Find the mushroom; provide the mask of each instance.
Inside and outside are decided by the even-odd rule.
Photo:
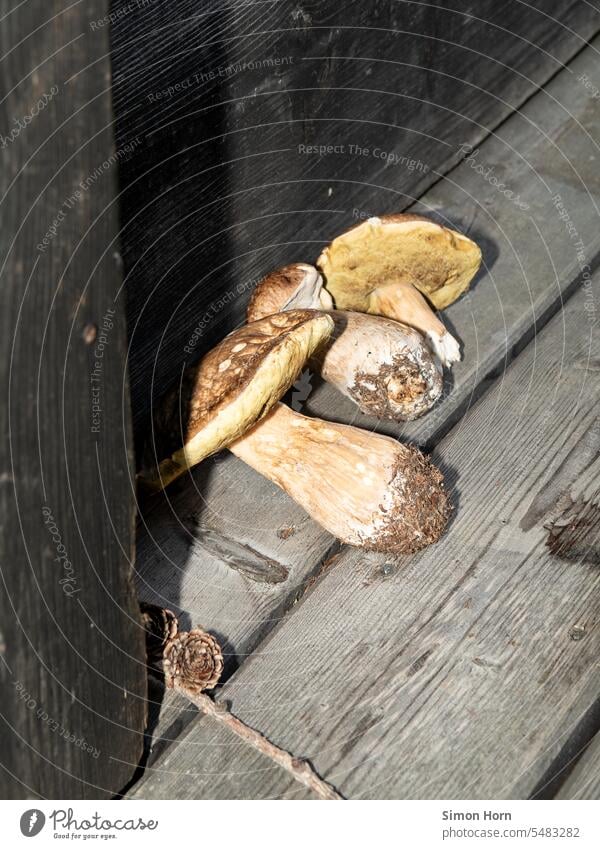
[[[346,309],[386,316],[414,327],[427,336],[440,359],[447,367],[460,359],[459,345],[433,312],[423,294],[438,309],[444,309],[466,291],[481,263],[481,249],[469,238],[419,215],[407,214],[393,214],[369,219],[339,235],[320,255],[316,264],[324,275],[326,288],[338,309]]]
[[[364,413],[399,421],[413,420],[428,411],[441,396],[443,387],[442,371],[436,356],[432,354],[417,331],[396,321],[351,311],[332,310],[333,302],[323,286],[321,276],[315,267],[302,263],[294,263],[269,274],[256,285],[248,307],[247,320],[251,322],[271,314],[299,307],[329,310],[335,324],[332,340],[320,349],[316,358],[321,375],[345,395],[355,402]]]
[[[272,315],[244,326],[227,337],[197,364],[184,372],[181,386],[171,391],[154,415],[154,445],[161,462],[141,471],[140,481],[156,491],[211,454],[225,447],[287,492],[322,526],[345,543],[398,554],[416,551],[438,539],[444,531],[450,510],[441,472],[415,448],[402,445],[392,438],[366,432],[358,428],[305,417],[276,402],[295,381],[305,362],[330,335],[334,323],[327,313],[308,310],[293,310]]]

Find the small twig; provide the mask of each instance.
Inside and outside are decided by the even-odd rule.
[[[342,796],[316,773],[307,761],[294,757],[288,752],[278,747],[256,730],[247,725],[231,713],[225,704],[213,701],[210,697],[203,693],[192,693],[183,685],[176,682],[174,689],[192,701],[203,713],[212,717],[227,726],[230,730],[263,754],[273,760],[321,799],[332,800],[343,800]]]

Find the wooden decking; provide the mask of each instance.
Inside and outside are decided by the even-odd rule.
[[[474,157],[447,174],[413,206],[463,230],[482,244],[486,265],[471,291],[442,315],[464,346],[464,360],[453,371],[444,401],[426,418],[403,429],[363,418],[349,402],[313,378],[298,387],[296,397],[303,411],[393,434],[434,449],[434,460],[444,469],[456,510],[451,526],[442,542],[411,558],[392,559],[341,546],[280,491],[229,454],[214,458],[149,508],[140,521],[137,558],[139,595],[181,612],[183,621],[202,625],[219,636],[228,658],[223,684],[216,693],[240,718],[298,757],[308,758],[318,773],[348,798],[515,798],[550,795],[577,799],[597,794],[599,657],[600,520],[597,475],[600,452],[600,336],[600,274],[590,274],[599,256],[600,108],[581,77],[600,82],[600,44],[597,40],[487,138]],[[179,696],[157,690],[152,708],[151,746],[144,776],[129,793],[134,798],[305,798],[310,794],[287,773],[193,709]],[[528,207],[523,209],[493,186],[485,172],[493,171]]]

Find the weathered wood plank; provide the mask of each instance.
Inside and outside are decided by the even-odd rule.
[[[561,799],[589,799],[596,800],[600,798],[600,733],[596,736],[581,755],[572,771],[558,792],[556,798]]]
[[[107,14],[109,4],[100,0],[79,4],[33,0],[18,10],[4,3],[0,43],[3,85],[0,228],[0,382],[3,400],[0,406],[0,556],[2,588],[0,595],[1,644],[0,655],[0,793],[1,797],[102,798],[116,794],[131,777],[141,753],[145,714],[146,683],[143,636],[132,580],[134,500],[130,480],[133,456],[126,368],[127,343],[124,310],[117,294],[121,280],[117,252],[116,161],[128,152],[115,150],[112,133],[108,27],[93,32],[89,24]]]
[[[252,283],[269,270],[291,261],[315,259],[324,242],[353,221],[353,210],[382,212],[404,208],[460,160],[459,143],[476,144],[563,66],[600,29],[600,15],[583,0],[554,1],[551,16],[542,0],[525,4],[516,0],[470,0],[461,4],[388,2],[384,0],[315,3],[259,2],[215,5],[202,0],[142,4],[118,18],[113,28],[115,82],[114,93],[119,143],[140,139],[139,155],[121,168],[124,254],[130,315],[132,395],[138,434],[143,437],[153,397],[176,379],[182,363],[198,357],[241,320]],[[185,350],[196,326],[201,329],[189,352]]]
[[[294,407],[331,417],[429,442],[446,429],[464,404],[483,388],[480,383],[491,367],[500,368],[518,340],[526,337],[572,288],[577,275],[572,241],[556,208],[548,210],[549,196],[538,175],[542,162],[547,174],[560,174],[564,161],[585,162],[595,149],[585,133],[598,135],[597,110],[589,110],[589,91],[576,79],[584,73],[600,80],[600,64],[592,48],[524,108],[523,115],[514,115],[481,149],[482,161],[494,163],[497,173],[508,173],[532,207],[528,212],[515,212],[513,203],[491,187],[467,164],[461,165],[424,197],[421,207],[447,210],[452,221],[462,212],[464,221],[475,220],[476,238],[483,239],[490,268],[471,293],[448,311],[465,347],[465,361],[455,368],[453,389],[441,405],[421,421],[402,431],[359,415],[353,405],[333,390],[322,386],[313,391],[314,380],[301,378],[289,398]],[[214,629],[223,640],[229,660],[227,675],[259,642],[319,568],[333,540],[304,515],[292,500],[234,458],[226,455],[194,472],[195,485],[183,484],[169,494],[170,503],[157,503],[141,526],[138,542],[138,588],[142,597],[184,613],[184,618]],[[195,540],[191,527],[196,524],[218,533],[227,548],[246,545],[289,569],[289,579],[278,584],[257,583],[210,550]],[[585,187],[575,179],[572,186],[562,178],[558,187],[591,261],[599,247],[597,217]],[[170,693],[162,704],[160,723],[154,732],[156,755],[195,712]],[[592,167],[585,175],[590,192],[598,189],[598,179]],[[494,250],[499,252],[494,265],[491,261]],[[288,537],[286,527],[296,532]]]
[[[523,798],[533,792],[551,764],[558,764],[563,739],[576,737],[580,722],[597,696],[600,637],[597,619],[600,585],[597,567],[584,561],[570,562],[551,555],[546,546],[545,510],[530,510],[548,488],[570,489],[579,464],[575,457],[600,456],[600,423],[597,406],[600,372],[584,366],[600,357],[597,316],[600,293],[600,274],[590,290],[577,293],[440,444],[435,456],[445,470],[456,507],[456,517],[442,542],[410,559],[391,559],[347,549],[222,689],[234,713],[295,755],[310,758],[319,773],[348,797]],[[178,796],[192,763],[198,771],[201,753],[211,741],[202,722],[191,725],[161,788],[161,796]],[[263,798],[262,778],[244,780],[243,793],[249,798]],[[232,770],[244,773],[251,762],[242,748]],[[140,798],[152,794],[144,780],[135,791]],[[199,786],[194,793],[200,798],[207,790]],[[211,749],[211,764],[220,760]]]

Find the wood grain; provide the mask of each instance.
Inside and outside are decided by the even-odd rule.
[[[188,729],[184,730],[156,765],[146,767],[143,784],[128,794],[132,798],[170,798],[174,780],[178,782],[177,799],[245,799],[255,782],[259,781],[267,798],[312,799],[317,798],[281,767],[265,756],[257,752],[235,734],[213,718],[203,717],[196,721],[203,726],[205,734],[201,745],[197,747],[194,741],[187,742]],[[189,770],[184,778],[180,773],[180,756],[185,749],[191,757],[188,766]],[[241,755],[244,760],[244,771],[241,776],[237,771]],[[143,788],[141,793],[136,789]]]
[[[171,609],[179,616],[183,627],[201,625],[216,635],[223,649],[225,662],[225,677],[231,674],[277,623],[318,572],[331,552],[339,547],[336,541],[279,489],[226,452],[196,468],[191,475],[152,501],[139,520],[136,568],[136,581],[141,598]],[[176,693],[158,691],[151,702],[152,750],[150,762],[155,761],[197,711]],[[254,568],[249,572],[248,551],[252,553]]]
[[[291,753],[310,759],[319,774],[347,798],[524,798],[534,791],[552,763],[559,770],[561,746],[568,737],[573,742],[597,694],[597,663],[600,639],[597,620],[600,580],[597,568],[583,561],[567,562],[548,553],[544,524],[523,522],[534,500],[571,460],[574,451],[600,450],[600,424],[597,406],[599,372],[579,367],[600,355],[597,319],[590,321],[584,304],[600,298],[600,276],[595,277],[592,290],[574,296],[439,445],[434,457],[446,473],[456,507],[456,516],[444,540],[415,557],[393,560],[348,549],[261,644],[221,691],[235,714]],[[220,760],[204,723],[193,723],[170,759],[170,775],[162,777],[161,796],[178,797],[189,768],[199,769],[201,752],[211,745],[211,764]],[[266,789],[259,774],[248,778],[249,754],[242,749],[222,780],[233,781],[233,771],[245,776],[239,792],[252,799],[288,792],[288,785]],[[142,799],[154,793],[143,780],[134,794]],[[207,788],[198,786],[194,795],[202,798]]]
[[[19,10],[3,8],[0,51],[4,82],[0,222],[1,283],[0,288],[0,381],[4,398],[0,408],[0,535],[1,591],[0,713],[1,717],[0,794],[4,798],[105,798],[116,794],[130,778],[142,752],[146,688],[143,637],[132,580],[134,498],[131,487],[132,441],[126,367],[126,331],[117,243],[116,154],[112,135],[108,27],[92,30],[90,24],[106,15],[109,6],[100,0],[79,4],[33,0]]]

